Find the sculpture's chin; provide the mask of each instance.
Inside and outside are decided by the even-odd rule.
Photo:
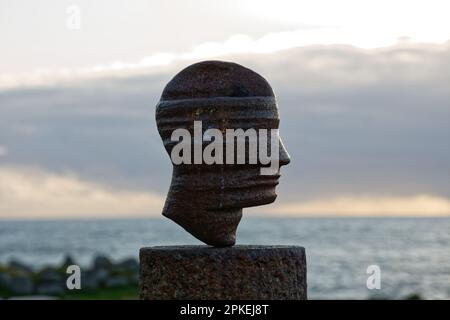
[[[270,190],[272,191],[267,191],[263,193],[257,195],[254,199],[249,201],[249,204],[244,207],[249,207],[265,205],[273,203],[276,199],[277,197],[277,193],[276,195],[275,190]]]
[[[267,177],[255,176],[245,178],[237,176],[232,179],[232,183],[219,188],[215,183],[209,191],[189,190],[189,186],[184,185],[185,179],[181,179],[182,175],[178,175],[172,182],[163,212],[164,216],[174,221],[198,239],[209,245],[220,247],[231,246],[235,244],[237,227],[242,217],[242,208],[269,204],[275,201],[276,197],[276,186],[278,183],[278,177]],[[203,180],[197,183],[207,183]]]
[[[195,237],[205,243],[212,246],[221,247],[234,246],[236,239],[236,231],[239,223],[242,217],[242,209],[233,209],[235,210],[202,211],[198,211],[194,213],[184,212],[172,212],[169,210],[164,210],[163,215],[172,220],[181,226]]]

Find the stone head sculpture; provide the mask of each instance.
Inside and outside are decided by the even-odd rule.
[[[280,167],[289,163],[289,157],[278,135],[279,117],[277,104],[272,88],[262,76],[238,64],[218,61],[206,61],[191,65],[180,72],[166,85],[156,109],[156,118],[158,130],[166,150],[171,157],[173,168],[172,180],[163,211],[163,215],[173,220],[194,236],[207,244],[215,246],[231,246],[235,244],[237,227],[242,216],[242,208],[262,205],[272,203],[276,198],[275,189],[278,183]],[[271,161],[266,161],[269,152]]]

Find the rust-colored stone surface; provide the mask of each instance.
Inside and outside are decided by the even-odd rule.
[[[190,66],[182,70],[166,85],[156,109],[156,119],[158,130],[166,150],[169,156],[176,142],[172,141],[171,136],[175,129],[186,129],[194,136],[193,121],[202,121],[203,127],[202,135],[206,129],[217,129],[224,133],[228,129],[268,129],[279,129],[279,117],[277,101],[270,85],[262,76],[251,70],[235,63],[219,61],[204,61]],[[194,164],[190,164],[173,164],[172,179],[162,214],[177,223],[194,236],[208,245],[220,247],[234,245],[236,240],[236,230],[242,216],[242,208],[268,204],[274,202],[277,196],[275,189],[279,182],[280,173],[272,175],[260,175],[260,169],[266,165],[258,164],[224,164]],[[290,157],[279,139],[279,167],[288,164]]]
[[[306,259],[304,247],[294,246],[239,246],[228,248],[218,248],[203,246],[174,246],[141,248],[140,253],[140,299],[148,300],[159,299],[199,299],[203,300],[228,299],[257,299],[274,300],[295,299],[303,300],[307,298]]]

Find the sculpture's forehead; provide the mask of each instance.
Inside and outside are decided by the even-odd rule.
[[[158,126],[164,123],[171,123],[169,124],[197,121],[210,121],[229,122],[234,120],[247,122],[251,119],[255,122],[260,122],[265,123],[269,120],[279,120],[279,113],[275,97],[246,97],[242,98],[232,97],[214,97],[212,98],[180,99],[178,100],[166,100],[160,101],[156,107],[156,117]]]
[[[199,99],[221,97],[237,98],[238,97],[274,97],[273,90],[267,81],[260,75],[253,71],[238,64],[234,63],[219,61],[206,61],[194,64],[184,69],[175,76],[166,86],[161,97],[161,101],[191,99]]]

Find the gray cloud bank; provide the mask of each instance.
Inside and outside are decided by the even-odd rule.
[[[364,50],[347,46],[315,46],[296,48],[268,54],[234,55],[220,58],[243,64],[262,74],[272,85],[278,97],[281,113],[281,135],[293,159],[290,165],[284,168],[280,188],[280,202],[348,194],[386,195],[432,194],[450,198],[450,71],[450,42],[443,44],[401,44],[384,49]],[[145,190],[164,195],[170,183],[171,169],[170,160],[164,150],[155,126],[154,109],[164,86],[183,65],[172,65],[155,73],[87,80],[42,87],[15,89],[0,92],[0,145],[5,152],[0,158],[0,167],[35,167],[54,173],[69,172],[89,181],[94,181],[114,187],[140,191]]]

